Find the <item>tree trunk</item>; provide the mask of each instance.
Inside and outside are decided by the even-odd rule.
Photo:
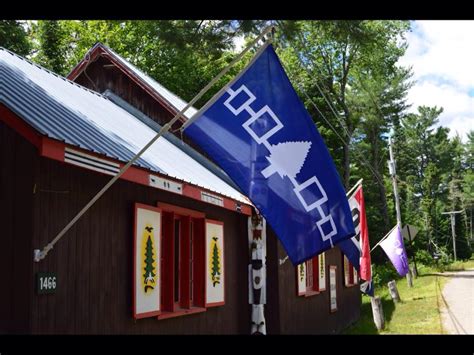
[[[380,145],[378,141],[378,131],[377,134],[371,135],[370,140],[371,138],[372,158],[372,166],[375,173],[377,177],[376,179],[376,183],[378,187],[381,206],[382,217],[383,221],[386,226],[390,225],[387,203],[386,195],[386,191],[385,187],[383,183],[383,176],[380,171],[379,162],[380,161],[379,156],[380,156],[379,151]]]

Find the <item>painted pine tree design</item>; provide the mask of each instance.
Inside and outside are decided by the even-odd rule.
[[[295,178],[303,166],[311,146],[311,142],[304,141],[302,142],[285,142],[270,146],[270,156],[265,158],[270,162],[270,165],[261,172],[266,179],[275,173],[278,173],[282,179],[285,175],[291,178]]]
[[[155,271],[155,267],[153,266],[154,260],[152,240],[149,234],[146,244],[145,257],[145,265],[143,277],[144,277],[144,292],[146,293],[148,289],[153,289],[155,288],[151,285],[155,283],[154,278],[156,276]],[[151,234],[152,227],[146,227],[147,231]]]
[[[215,288],[216,284],[220,284],[220,277],[221,273],[220,264],[219,252],[217,244],[218,237],[213,237],[214,243],[212,254],[212,265],[211,276],[213,284],[213,288],[214,286]]]
[[[300,280],[302,283],[305,277],[305,275],[304,264],[300,264],[299,270],[300,272]]]

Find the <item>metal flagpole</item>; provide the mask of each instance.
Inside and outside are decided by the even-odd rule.
[[[34,261],[38,262],[46,257],[48,253],[54,246],[77,221],[126,171],[156,140],[169,130],[174,123],[198,100],[224,75],[252,48],[268,33],[274,29],[274,26],[269,26],[250,44],[226,67],[215,77],[178,113],[173,118],[173,119],[163,126],[153,139],[148,142],[105,186],[87,203],[65,227],[58,233],[54,239],[43,248],[43,250],[37,249],[34,250]],[[190,119],[196,119],[203,109],[209,107],[208,103]],[[215,100],[217,93],[216,95],[209,101]],[[265,48],[268,44],[268,41],[264,46]],[[224,92],[221,89],[219,93]],[[261,50],[257,53],[257,54],[261,53]]]
[[[402,229],[402,224],[400,207],[398,189],[397,185],[396,168],[392,144],[392,138],[394,134],[393,127],[388,136],[389,153],[390,157],[389,164],[389,172],[391,176],[392,180],[394,195],[396,211],[397,221],[398,226]],[[409,271],[406,275],[407,282],[409,287],[413,287],[412,274],[408,264]]]
[[[356,183],[346,194],[347,197],[351,196],[351,195],[358,186],[362,184],[363,180],[363,178],[360,179],[360,180],[356,182]]]

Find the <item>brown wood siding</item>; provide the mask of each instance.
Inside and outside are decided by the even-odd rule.
[[[246,217],[205,203],[200,203],[178,195],[120,180],[75,224],[43,261],[34,264],[34,272],[41,271],[57,272],[58,278],[58,291],[54,294],[33,296],[32,333],[87,334],[220,334],[249,333],[250,313],[242,310],[248,310],[247,269],[248,262]],[[133,207],[135,202],[156,206],[157,200],[204,212],[207,218],[223,221],[225,226],[226,305],[212,308],[203,313],[160,320],[150,318],[134,321],[132,313]],[[42,192],[36,194],[34,219],[36,227],[33,237],[33,248],[41,248],[55,236],[74,215],[107,182],[110,177],[50,160],[41,157],[39,174],[37,183]]]
[[[279,322],[275,325],[268,325],[273,329],[278,329],[278,333],[285,334],[331,334],[338,333],[360,318],[361,294],[358,286],[344,287],[343,268],[340,249],[336,247],[326,252],[326,279],[327,285],[326,290],[319,294],[307,297],[303,296],[297,296],[296,269],[289,260],[278,267],[279,319],[271,320]],[[337,265],[337,311],[330,314],[329,283],[329,265]],[[286,257],[286,253],[278,240],[277,244],[278,258],[282,259]],[[275,235],[269,230],[269,240]],[[276,290],[268,290],[274,292]]]
[[[0,333],[17,333],[24,334],[30,332],[30,303],[33,291],[34,281],[32,272],[33,252],[31,245],[31,237],[33,232],[32,217],[34,165],[37,160],[36,148],[0,121],[0,223],[1,227],[0,238],[1,251],[0,264],[0,278],[2,285],[0,289]]]

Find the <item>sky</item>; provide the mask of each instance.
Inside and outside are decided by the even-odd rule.
[[[417,82],[410,90],[408,94],[408,102],[413,105],[408,112],[416,112],[419,105],[443,107],[444,111],[439,118],[439,125],[450,128],[450,137],[455,136],[457,132],[465,143],[467,139],[467,132],[474,129],[474,21],[437,21],[432,20],[428,21],[411,21],[412,29],[407,35],[408,49],[404,56],[399,60],[399,64],[405,66],[413,66],[413,78]]]

